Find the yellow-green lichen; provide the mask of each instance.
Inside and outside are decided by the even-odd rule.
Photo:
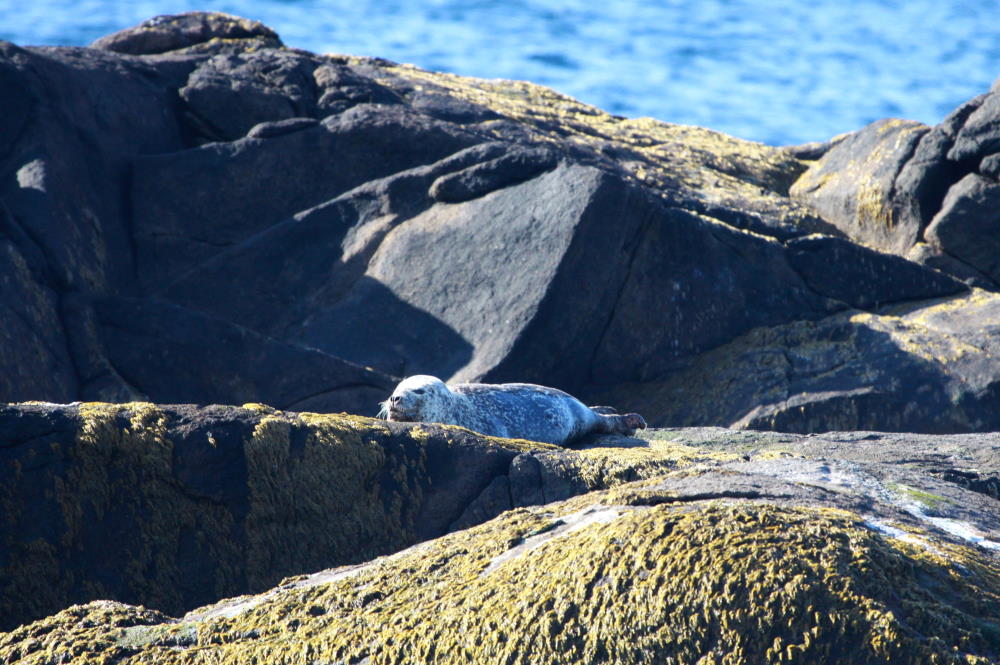
[[[168,411],[146,403],[112,405],[95,403],[79,406],[79,431],[67,430],[67,441],[27,448],[11,467],[10,481],[0,488],[3,555],[0,559],[0,609],[6,617],[38,617],[74,603],[103,597],[142,603],[177,614],[190,607],[192,592],[199,601],[265,589],[285,576],[368,559],[412,544],[424,489],[430,481],[426,465],[427,445],[448,445],[450,429],[433,435],[416,426],[392,434],[384,422],[341,414],[286,414],[264,406],[251,408],[250,432],[241,440],[218,429],[187,438],[181,464],[188,465],[182,475],[198,484],[207,481],[190,475],[197,460],[228,461],[219,496],[202,487],[186,488],[174,467],[174,443],[170,437]],[[22,523],[33,491],[21,470],[22,462],[32,467],[31,486],[48,487],[49,511],[58,514],[58,522],[43,530],[44,536],[23,537],[39,530]],[[516,451],[553,448],[542,444],[492,439],[483,442]],[[235,408],[231,424],[247,423],[246,413]],[[97,547],[107,548],[98,565],[93,563]],[[199,576],[196,586],[190,579],[191,566]],[[233,444],[243,445],[239,455],[234,455]]]
[[[900,496],[903,500],[919,504],[922,508],[933,511],[947,504],[954,503],[951,499],[900,483],[891,483],[885,486],[890,491]]]
[[[262,590],[290,572],[287,562],[293,560],[302,572],[337,563],[360,562],[413,541],[413,513],[421,503],[420,481],[425,474],[419,450],[391,452],[369,435],[370,429],[383,427],[378,421],[341,415],[279,413],[262,417],[244,447],[247,464],[250,510],[245,522],[248,541],[247,573],[250,589]],[[385,482],[382,477],[392,478],[392,483]]]
[[[342,583],[304,590],[204,631],[223,663],[237,655],[264,660],[294,662],[312,658],[336,660],[369,657],[372,662],[523,662],[528,663],[643,662],[673,658],[676,663],[853,662],[985,662],[997,646],[981,628],[998,608],[997,566],[966,549],[958,560],[975,560],[982,566],[970,580],[951,564],[926,557],[924,553],[888,542],[845,513],[751,505],[722,505],[680,510],[668,507],[622,512],[616,520],[565,533],[485,572],[509,546],[535,534],[552,533],[553,518],[580,510],[583,500],[575,500],[555,512],[517,512],[463,536],[443,539],[435,547],[383,569],[373,569]],[[227,644],[232,635],[255,629],[260,639]],[[309,608],[323,608],[320,620],[310,620]],[[289,625],[295,625],[295,643],[288,643]]]
[[[39,616],[78,601],[111,597],[133,602],[140,601],[175,611],[182,607],[179,589],[184,576],[178,565],[177,554],[182,538],[189,537],[213,560],[219,561],[210,594],[226,594],[236,589],[234,570],[221,564],[238,554],[234,544],[209,538],[205,534],[229,533],[233,523],[228,511],[218,505],[205,504],[178,491],[172,468],[172,444],[165,436],[165,416],[154,404],[138,403],[119,405],[89,403],[79,405],[79,430],[66,432],[67,440],[49,442],[45,462],[35,464],[30,480],[17,471],[3,493],[7,529],[3,537],[7,565],[0,569],[0,617]],[[22,533],[39,530],[23,521],[36,510],[44,514],[56,513],[55,521],[49,516],[39,537],[24,540]],[[44,496],[41,505],[26,506],[23,502],[43,488]],[[38,456],[40,447],[26,446],[26,461]],[[93,566],[102,573],[83,576],[81,566]],[[105,534],[96,541],[95,533]]]
[[[712,204],[731,204],[764,212],[776,219],[796,223],[812,215],[810,209],[786,198],[789,186],[806,168],[806,164],[796,159],[786,150],[740,139],[700,127],[669,124],[650,118],[626,118],[612,115],[543,86],[517,80],[487,80],[422,70],[411,65],[381,65],[374,74],[381,82],[404,95],[427,88],[483,106],[506,118],[521,122],[536,141],[574,144],[597,155],[609,153],[631,178],[662,192],[682,185],[693,196]],[[503,138],[505,130],[503,123],[482,122],[477,128]],[[344,61],[361,63],[361,59],[346,57]]]
[[[70,456],[70,465],[64,478],[56,478],[57,493],[66,524],[61,546],[67,549],[77,548],[85,537],[83,521],[118,521],[128,536],[115,544],[116,552],[123,552],[121,573],[128,591],[126,598],[136,599],[161,608],[178,608],[184,605],[178,590],[183,577],[176,556],[182,535],[194,534],[199,546],[214,554],[211,558],[221,563],[234,558],[237,552],[235,544],[223,538],[211,537],[229,533],[233,526],[232,516],[224,507],[202,502],[179,491],[173,473],[173,445],[166,435],[166,415],[155,405],[144,403],[118,405],[90,403],[79,406],[81,426]],[[221,564],[215,571],[215,588],[217,592],[235,588],[236,571]],[[111,594],[93,581],[86,595],[97,598]]]
[[[491,522],[365,566],[327,582],[282,589],[233,616],[214,616],[199,621],[197,645],[182,646],[193,632],[187,623],[143,634],[156,637],[132,653],[122,653],[127,629],[92,628],[94,651],[65,662],[105,662],[113,652],[121,663],[303,663],[325,662],[412,663],[661,663],[734,665],[776,663],[992,663],[1000,650],[1000,565],[974,549],[951,545],[947,559],[872,531],[856,517],[837,510],[793,508],[753,503],[594,507],[590,495],[542,508],[514,510]],[[24,655],[28,632],[0,639],[0,658],[21,663],[53,662],[56,643]]]
[[[602,489],[633,481],[654,477],[677,468],[706,463],[715,464],[736,459],[738,455],[723,451],[713,451],[673,442],[668,439],[651,438],[640,445],[619,446],[611,445],[596,445],[579,448],[577,456],[567,458],[566,463],[574,467],[576,475],[585,481],[589,489]]]

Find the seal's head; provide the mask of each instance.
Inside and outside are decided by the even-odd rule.
[[[380,415],[391,421],[408,422],[445,422],[449,410],[449,405],[454,398],[453,394],[444,382],[435,377],[426,375],[415,375],[405,379],[399,383],[389,398],[381,404],[382,408]]]

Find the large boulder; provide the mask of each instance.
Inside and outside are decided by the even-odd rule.
[[[56,611],[70,604],[105,598],[146,605],[177,614],[226,596],[263,591],[285,576],[364,561],[489,519],[514,507],[558,500],[697,460],[697,456],[677,455],[669,445],[619,460],[598,451],[584,458],[543,443],[493,439],[454,427],[392,423],[351,416],[280,412],[265,406],[160,407],[150,403],[57,405],[39,403],[0,407],[0,631]]]
[[[902,172],[943,135],[961,137],[959,164],[990,150],[988,98],[936,129],[888,121],[821,148],[793,151],[741,141],[709,130],[613,116],[528,82],[471,80],[371,58],[323,56],[285,48],[269,28],[237,17],[198,12],[152,20],[83,48],[0,48],[0,89],[14,100],[0,123],[3,171],[16,176],[0,183],[0,222],[5,230],[0,304],[15,322],[0,331],[0,399],[271,403],[279,407],[373,414],[397,377],[420,371],[453,380],[534,381],[586,395],[623,388],[629,401],[699,365],[711,376],[726,373],[705,355],[761,331],[822,321],[840,313],[882,315],[886,307],[966,294],[968,275],[931,269],[948,256],[989,287],[988,246],[989,228],[975,213],[991,196],[988,184],[954,193],[944,217],[926,233],[924,267],[895,256],[916,240],[892,241],[903,227],[885,235]],[[715,424],[744,423],[731,407],[756,398],[752,390],[724,402],[682,395],[681,406]],[[966,430],[991,421],[987,412],[958,417],[953,404],[935,424]],[[920,402],[915,384],[897,381],[886,404]],[[902,428],[932,427],[916,414],[899,421],[892,412],[872,412]],[[881,360],[868,354],[858,359],[862,376],[876,370]],[[851,188],[864,179],[875,194],[856,198]],[[946,394],[951,380],[936,376],[931,393]],[[660,405],[648,410],[658,421],[673,411]],[[808,398],[794,382],[786,399]]]
[[[978,290],[970,296],[912,305],[901,305],[876,313],[849,311],[817,321],[804,321],[754,330],[681,365],[663,380],[593,389],[585,394],[592,403],[608,403],[642,413],[654,425],[701,425],[722,423],[728,426],[798,432],[865,429],[935,432],[1000,430],[1000,338],[1000,295]]]
[[[792,197],[811,206],[851,238],[884,251],[896,253],[948,273],[971,284],[993,290],[1000,290],[1000,271],[993,258],[996,241],[996,190],[1000,167],[1000,95],[996,83],[991,91],[959,106],[940,124],[931,128],[910,121],[882,120],[838,139],[814,155],[794,148],[791,152],[810,158],[811,165],[791,188]]]

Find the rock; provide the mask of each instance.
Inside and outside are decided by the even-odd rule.
[[[883,254],[840,238],[818,235],[792,239],[787,243],[790,263],[813,290],[857,309],[870,310],[908,300],[919,300],[958,294],[967,290],[963,284],[948,276],[889,254]]]
[[[790,190],[792,196],[810,204],[827,220],[835,224],[852,239],[879,250],[903,254],[915,243],[922,228],[911,223],[902,225],[894,216],[892,208],[894,183],[900,171],[913,154],[918,142],[930,129],[921,123],[894,119],[879,120],[847,136],[825,151],[795,183]]]
[[[901,225],[918,229],[922,232],[937,212],[949,187],[968,173],[968,165],[949,160],[947,156],[958,132],[969,117],[986,100],[986,95],[980,95],[959,106],[921,139],[913,155],[900,172],[894,187],[893,200],[894,216]]]
[[[251,21],[218,14],[194,13],[156,19],[85,48],[0,48],[0,89],[16,97],[0,123],[4,173],[14,174],[0,184],[0,219],[8,246],[0,304],[19,321],[0,334],[0,398],[180,402],[273,401],[278,407],[373,412],[380,387],[406,373],[430,373],[454,380],[533,381],[585,395],[621,389],[630,400],[664,385],[760,328],[805,326],[853,309],[883,317],[888,307],[959,294],[967,287],[926,267],[932,265],[980,287],[996,284],[980,260],[959,257],[962,233],[932,243],[920,235],[949,186],[968,168],[992,169],[989,153],[952,162],[947,156],[957,137],[978,142],[994,104],[987,95],[930,130],[911,122],[885,122],[821,145],[786,149],[745,142],[706,129],[616,117],[529,82],[479,80],[425,71],[375,58],[317,55],[282,47],[272,31]],[[655,404],[656,414],[700,413],[698,422],[741,423],[762,393],[750,386],[727,402],[681,402],[681,411]],[[968,427],[993,421],[978,396],[959,417],[947,406],[938,420],[882,414],[900,427]],[[855,196],[864,186],[877,194],[878,219],[901,220],[914,209],[919,217],[866,237],[852,216],[873,209]],[[911,399],[904,384],[885,384],[887,399],[879,409]],[[946,371],[927,390],[943,395],[958,377]],[[880,371],[882,359],[861,354],[860,374]],[[794,383],[781,401],[814,400]],[[989,232],[971,207],[962,226]],[[922,268],[863,245],[921,259]],[[899,367],[921,362],[903,348]],[[861,394],[837,393],[848,409]]]
[[[145,156],[135,161],[133,180],[134,233],[141,281],[153,290],[160,289],[218,254],[291,217],[296,212],[314,207],[368,181],[443,158],[476,142],[474,137],[403,108],[363,105],[324,120],[317,126],[263,140],[247,138],[229,143],[214,143],[181,152]]]
[[[33,405],[0,407],[4,519],[0,565],[3,630],[73,603],[99,598],[115,598],[179,613],[223,596],[263,590],[285,576],[337,564],[358,563],[443,532],[471,500],[519,453],[517,444],[498,445],[464,432],[396,426],[345,416],[287,415],[260,407],[163,407],[139,403],[128,405]]]
[[[557,457],[567,468],[587,469],[585,478],[606,478],[611,464],[634,472],[655,459],[661,465],[638,482],[622,482],[562,501],[511,510],[477,526],[365,562],[294,576],[264,593],[221,600],[172,619],[158,611],[105,600],[72,607],[0,635],[0,657],[9,663],[55,660],[65,653],[126,662],[369,661],[418,660],[500,662],[529,651],[537,663],[648,662],[651,657],[687,662],[708,657],[739,663],[775,662],[789,654],[817,663],[991,662],[1000,648],[1000,582],[994,558],[1000,543],[1000,512],[987,490],[998,479],[978,476],[974,469],[996,469],[997,435],[918,436],[861,432],[808,436],[704,428],[644,432],[645,440],[602,440],[576,451],[526,450],[501,464],[483,494],[501,486],[505,467],[509,488],[525,486],[513,477],[531,455]],[[256,428],[244,448],[246,477],[269,501],[250,501],[247,518],[271,507],[296,505],[295,497],[317,490],[308,469],[351,455],[361,473],[384,473],[419,450],[483,455],[482,443],[441,445],[439,433],[472,437],[453,427],[415,439],[413,426],[393,425],[393,433],[380,441],[387,455],[378,462],[380,446],[349,437],[337,446],[331,436],[373,432],[327,417],[256,414],[240,421],[244,437],[258,417]],[[226,413],[219,410],[198,415],[220,438],[211,450],[197,424],[178,440],[187,455],[203,449],[202,467],[241,446],[226,427]],[[297,557],[303,537],[330,538],[333,530],[299,531],[294,523],[255,521],[247,534],[279,549],[282,560]],[[155,452],[157,417],[137,406],[122,415],[135,421],[132,437],[144,438]],[[201,467],[185,464],[182,487],[196,488]],[[166,421],[181,423],[195,412],[175,409]],[[326,505],[302,503],[304,522]],[[497,455],[514,453],[509,442],[491,448]],[[163,452],[145,457],[160,472]],[[162,502],[170,494],[141,494]],[[335,484],[334,498],[346,491]]]
[[[988,179],[976,174],[969,174],[950,188],[939,211],[932,220],[925,233],[928,242],[937,249],[986,275],[996,283],[1000,283],[1000,186],[995,179]]]
[[[907,253],[906,258],[911,261],[934,269],[946,274],[951,275],[970,286],[983,289],[992,290],[996,287],[995,282],[969,265],[945,253],[940,249],[919,241]]]
[[[254,46],[281,47],[281,41],[273,30],[258,22],[222,13],[197,11],[174,15],[158,16],[126,29],[101,38],[92,43],[90,47],[121,53],[136,55],[158,54],[187,48],[216,40],[254,40]]]
[[[1000,102],[996,90],[964,103],[937,126],[929,129],[917,123],[895,120],[880,120],[822,150],[790,149],[795,155],[814,157],[818,160],[792,186],[791,195],[815,207],[826,219],[836,224],[852,239],[882,250],[912,258],[981,287],[996,290],[999,283],[989,267],[990,233],[995,205],[988,192],[1000,172],[1000,135],[996,131]]]
[[[359,104],[398,104],[403,102],[398,95],[370,78],[359,74],[354,68],[330,58],[328,62],[322,64],[314,70],[313,77],[318,88],[317,108],[320,114],[325,115],[339,113]]]
[[[971,113],[955,136],[955,141],[948,153],[948,160],[959,162],[969,160],[977,161],[994,154],[1000,152],[1000,131],[997,127],[997,120],[1000,116],[1000,97],[997,84],[994,84],[993,89]]]
[[[213,140],[231,141],[242,137],[256,124],[315,115],[317,91],[312,72],[320,65],[316,57],[298,52],[269,50],[215,56],[200,65],[191,75],[186,85],[177,92],[204,136]]]
[[[45,256],[38,246],[6,211],[0,202],[0,312],[4,324],[0,329],[0,401],[16,395],[26,399],[50,399],[70,401],[78,394],[77,375],[62,330],[59,294],[48,285],[49,269]]]
[[[269,121],[257,124],[247,132],[247,138],[272,138],[314,127],[319,123],[316,119],[307,117],[296,117],[278,121]]]
[[[651,425],[701,425],[721,422],[730,426],[802,432],[863,429],[936,432],[999,430],[1000,368],[997,364],[1000,296],[978,290],[968,295],[924,303],[899,306],[879,314],[846,312],[815,322],[800,322],[755,330],[684,365],[664,380],[624,385],[610,389],[596,387],[582,395],[590,402],[614,403],[618,408],[642,413]]]
[[[512,662],[530,651],[532,662],[994,662],[1000,652],[998,435],[1000,428],[1000,299],[994,259],[998,162],[996,90],[968,102],[935,127],[889,120],[822,144],[781,149],[745,142],[706,129],[616,117],[529,82],[474,80],[371,58],[315,55],[285,48],[265,25],[220,14],[194,13],[155,19],[82,48],[22,48],[0,42],[0,276],[0,400],[60,400],[0,406],[0,631],[0,662]],[[388,423],[335,412],[372,413],[400,375],[419,372],[460,380],[532,381],[564,388],[590,402],[643,413],[652,424],[699,426],[589,439],[572,449],[486,437],[445,425]]]
[[[297,410],[338,411],[374,415],[378,410],[378,405],[397,383],[392,377],[310,348],[282,343],[236,325],[170,304],[146,299],[107,298],[93,303],[95,318],[109,363],[121,375],[127,378],[129,387],[144,398],[163,402],[177,394],[187,394],[195,403],[257,402]],[[227,369],[242,366],[257,367],[257,372],[233,376]]]
[[[449,203],[458,203],[478,198],[493,191],[529,180],[556,166],[557,157],[551,150],[515,147],[502,156],[438,178],[432,185],[429,193],[434,200]]]
[[[0,630],[77,603],[107,597],[180,613],[224,596],[262,591],[283,577],[335,565],[355,564],[443,534],[459,525],[466,527],[490,519],[511,507],[561,499],[592,489],[652,475],[656,471],[683,463],[668,446],[631,459],[610,459],[598,448],[582,458],[545,444],[493,439],[455,427],[391,423],[352,416],[286,413],[262,406],[157,406],[149,403],[60,405],[41,403],[0,407],[0,499],[4,506],[4,528],[0,534]],[[528,479],[517,468],[535,463],[539,469]]]

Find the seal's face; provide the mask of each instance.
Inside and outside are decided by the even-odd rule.
[[[388,420],[400,422],[436,422],[439,418],[436,413],[441,404],[447,402],[451,394],[445,383],[433,376],[421,375],[416,375],[407,378],[398,384],[389,399],[382,403],[382,412]]]

